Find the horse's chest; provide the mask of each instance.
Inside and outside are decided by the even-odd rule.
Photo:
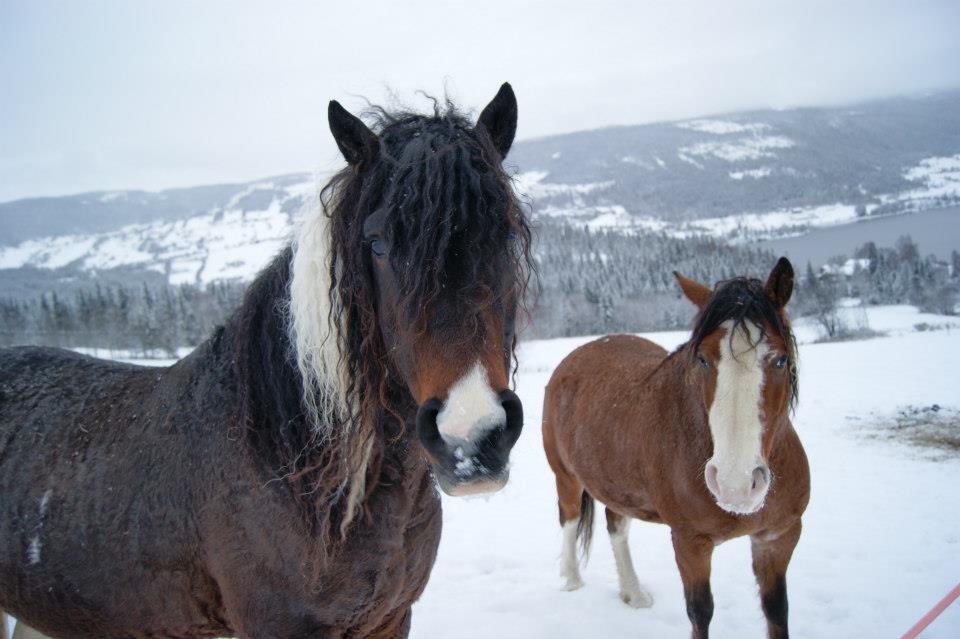
[[[368,502],[366,511],[351,528],[345,545],[337,554],[318,580],[314,595],[305,604],[321,627],[336,628],[352,632],[369,633],[405,613],[423,591],[435,560],[441,529],[440,501],[430,476],[425,473],[412,485],[397,485],[376,491]]]

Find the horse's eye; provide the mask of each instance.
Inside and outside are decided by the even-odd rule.
[[[697,355],[697,359],[699,363],[704,369],[708,369],[709,367],[709,363],[705,357],[701,355]]]
[[[373,239],[370,243],[370,248],[373,253],[378,256],[381,257],[385,255],[387,251],[385,243],[381,239],[377,238],[378,239]]]
[[[773,367],[777,369],[783,369],[786,365],[788,361],[788,357],[786,355],[782,355],[773,363]]]

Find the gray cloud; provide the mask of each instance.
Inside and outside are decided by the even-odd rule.
[[[513,83],[521,104],[520,138],[612,125],[671,119],[739,109],[834,103],[960,84],[960,41],[954,36],[960,20],[960,2],[671,2],[439,2],[298,3],[174,2],[38,2],[13,0],[0,5],[0,199],[110,188],[148,188],[247,179],[280,172],[332,167],[339,163],[323,117],[327,100],[334,98],[359,111],[362,95],[381,101],[390,87],[409,100],[417,88],[441,94],[446,88],[462,103],[479,109],[505,79]]]

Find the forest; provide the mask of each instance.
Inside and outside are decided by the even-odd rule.
[[[561,224],[540,224],[536,230],[535,256],[538,272],[528,300],[529,320],[522,336],[526,339],[682,328],[688,326],[694,310],[679,293],[673,277],[673,270],[708,284],[740,275],[764,277],[778,256],[748,245],[732,245],[706,236],[679,239],[657,234],[628,234]],[[246,283],[236,281],[215,283],[203,288],[190,285],[95,285],[64,294],[49,291],[30,299],[0,299],[0,345],[40,344],[67,347],[84,347],[159,356],[174,356],[178,348],[196,346],[240,304]],[[921,247],[905,236],[893,247],[878,247],[871,241],[819,269],[797,263],[797,291],[791,304],[792,315],[811,315],[818,320],[827,338],[843,338],[853,327],[845,327],[836,309],[843,298],[859,298],[865,304],[913,304],[927,311],[950,315],[956,311],[960,271],[960,254],[954,251],[948,263],[922,254]]]

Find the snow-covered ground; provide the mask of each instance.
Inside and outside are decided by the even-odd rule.
[[[819,335],[813,323],[798,319],[795,326],[800,346],[801,396],[794,422],[810,458],[813,496],[804,519],[804,531],[788,573],[791,629],[795,637],[895,637],[904,632],[960,580],[960,458],[864,435],[872,415],[891,415],[906,405],[960,408],[957,364],[960,360],[960,319],[919,313],[911,306],[848,310],[866,316],[871,328],[888,333],[885,337],[862,341],[822,344],[813,342]],[[556,364],[589,337],[523,342],[517,389],[524,403],[526,428],[512,455],[512,477],[507,487],[495,496],[466,499],[444,497],[444,529],[438,557],[427,591],[414,608],[412,638],[419,639],[452,636],[462,639],[480,638],[687,637],[690,632],[667,526],[636,522],[629,539],[640,579],[656,598],[653,608],[636,610],[619,601],[615,568],[605,530],[599,515],[590,562],[584,570],[585,587],[575,592],[561,592],[558,565],[560,539],[554,483],[542,451],[540,425],[543,390]],[[712,627],[713,637],[765,637],[765,626],[750,565],[749,542],[744,538],[721,545],[714,555],[712,583],[716,606]],[[960,603],[955,603],[922,636],[952,638],[960,636]],[[686,332],[664,332],[645,335],[669,349],[686,340]],[[916,332],[916,324],[926,324],[939,330]]]

